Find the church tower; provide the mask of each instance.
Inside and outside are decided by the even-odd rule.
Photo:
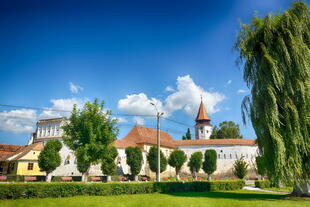
[[[195,128],[195,135],[196,139],[209,139],[212,133],[212,128],[210,122],[211,120],[208,115],[202,100],[201,101],[196,119],[195,118],[196,123]]]

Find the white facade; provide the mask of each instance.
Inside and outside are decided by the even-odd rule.
[[[243,156],[245,160],[249,163],[252,169],[255,162],[255,158],[258,154],[258,149],[256,145],[230,145],[226,143],[225,145],[197,144],[189,144],[175,145],[178,149],[182,150],[187,154],[188,161],[192,153],[199,151],[203,153],[209,149],[214,149],[217,153],[217,171],[213,174],[219,174],[231,172],[234,162],[239,158]],[[29,142],[37,142],[41,141],[46,142],[52,139],[58,139],[64,144],[60,151],[61,159],[61,165],[52,172],[52,176],[79,176],[82,174],[77,170],[76,163],[76,159],[73,151],[66,146],[63,142],[63,132],[61,128],[65,121],[65,119],[62,118],[58,119],[42,120],[37,123],[36,135],[31,138]],[[124,174],[130,174],[130,169],[126,162],[126,158],[125,149],[121,148],[117,148],[118,156],[116,160],[117,164],[117,174],[121,175]],[[156,175],[150,171],[147,161],[147,153],[152,145],[143,143],[141,150],[143,151],[143,165],[140,174],[144,175],[152,176]],[[196,135],[201,139],[209,139],[212,132],[211,125],[207,124],[208,125],[197,125]],[[103,176],[99,164],[90,167],[89,175],[94,176]],[[166,171],[161,176],[174,176],[175,172],[174,168],[168,165]],[[172,148],[161,147],[161,149],[167,158],[173,150]],[[190,172],[186,162],[180,172],[189,174]],[[201,141],[206,142],[212,141]]]
[[[195,128],[195,138],[198,139],[210,139],[210,137],[212,133],[212,129],[211,125],[196,125]]]
[[[186,153],[186,154],[189,159],[191,155],[195,152],[200,152],[204,155],[205,151],[211,149],[215,150],[217,154],[217,170],[213,173],[216,174],[220,174],[232,172],[233,165],[236,160],[244,156],[244,160],[248,162],[250,166],[250,168],[254,168],[253,163],[255,163],[255,157],[258,156],[258,150],[257,146],[252,146],[230,145],[196,145],[194,146],[179,146],[178,148]],[[185,172],[190,173],[189,169],[190,168],[186,167],[182,169],[184,173]],[[184,166],[186,165],[187,166],[187,162]]]

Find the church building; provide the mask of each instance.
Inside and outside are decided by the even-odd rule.
[[[184,140],[174,139],[168,132],[160,131],[161,143],[161,150],[167,158],[173,150],[178,149],[182,150],[186,153],[188,160],[193,153],[199,151],[203,153],[208,149],[214,149],[217,154],[217,171],[213,174],[232,174],[232,170],[233,164],[238,158],[243,157],[249,164],[252,169],[255,162],[255,158],[258,154],[258,149],[254,139],[210,139],[212,132],[211,120],[202,101],[201,101],[195,121],[195,140]],[[157,141],[156,129],[150,128],[143,126],[134,126],[124,138],[115,141],[115,146],[118,152],[117,163],[117,174],[126,174],[130,173],[129,167],[126,163],[126,159],[125,148],[132,146],[137,146],[141,148],[143,155],[143,164],[140,174],[155,177],[155,173],[151,172],[146,159],[148,152],[152,146],[156,146]],[[9,165],[10,161],[19,162],[17,154],[26,154],[22,152],[31,149],[38,145],[39,142],[43,144],[52,139],[58,139],[63,142],[63,133],[62,126],[67,120],[64,118],[43,119],[37,122],[37,128],[28,143],[28,147],[22,148],[15,153],[10,154],[1,160]],[[52,176],[80,176],[81,174],[76,167],[76,159],[73,151],[64,144],[60,152],[62,161],[60,166],[52,172]],[[100,164],[91,167],[89,174],[91,176],[101,176]],[[162,176],[175,176],[175,170],[168,165],[166,171],[162,173]],[[191,175],[186,162],[181,170],[181,173]],[[32,160],[31,163],[37,163],[37,160]],[[27,172],[22,169],[18,172]]]

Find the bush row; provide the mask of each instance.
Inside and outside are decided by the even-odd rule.
[[[260,188],[267,188],[272,187],[271,182],[268,180],[256,180],[255,183],[255,187]]]
[[[183,182],[162,182],[158,183],[156,182],[134,183],[94,183],[90,184],[78,183],[16,183],[0,184],[0,199],[9,199],[32,198],[59,197],[65,197],[81,195],[106,196],[109,195],[132,194],[151,193],[158,192],[162,193],[181,192],[202,192],[206,191],[229,190],[234,190],[242,188],[244,185],[244,181],[240,180],[233,181],[218,181],[204,182],[202,181],[181,183]]]

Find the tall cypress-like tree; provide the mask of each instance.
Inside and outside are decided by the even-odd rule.
[[[211,180],[211,174],[216,171],[217,167],[217,154],[215,150],[211,149],[205,151],[205,157],[203,163],[203,169],[208,175],[208,180]]]
[[[157,151],[157,147],[151,147],[148,153],[147,158],[148,163],[151,171],[155,172],[157,175],[157,158],[158,160]],[[167,164],[167,159],[162,151],[160,149],[160,172],[164,172],[166,170]]]
[[[196,181],[197,178],[197,174],[201,168],[202,164],[202,156],[203,156],[201,152],[195,152],[191,155],[190,159],[188,163],[188,167],[189,167],[193,177]]]
[[[243,67],[244,79],[252,93],[245,97],[242,104],[244,121],[248,115],[251,120],[257,136],[257,140],[260,151],[264,159],[268,159],[268,161],[264,161],[269,179],[276,183],[281,182],[291,184],[295,184],[294,194],[298,195],[304,194],[310,196],[310,187],[306,181],[310,179],[310,86],[310,23],[309,8],[305,2],[297,1],[292,4],[291,8],[281,14],[274,15],[270,14],[263,18],[254,17],[249,25],[243,25],[235,45],[240,54],[239,62]]]
[[[179,174],[181,169],[183,165],[186,161],[187,157],[184,151],[180,150],[174,150],[170,155],[168,160],[168,164],[173,167],[175,168],[176,174],[176,179],[179,180]]]
[[[87,102],[82,110],[77,109],[76,104],[67,123],[63,126],[65,139],[65,143],[73,150],[77,158],[77,164],[79,169],[82,173],[82,177],[83,181],[87,181],[87,176],[91,165],[100,163],[100,161],[106,163],[107,160],[113,160],[115,153],[111,153],[111,151],[115,152],[116,149],[111,149],[112,147],[114,148],[113,143],[116,138],[118,133],[118,129],[115,125],[117,120],[111,118],[111,110],[105,111],[104,108],[104,102],[99,103],[97,98],[93,103]],[[108,172],[113,171],[114,165],[108,165],[110,166],[104,165],[110,168],[108,169],[103,169]]]
[[[129,165],[132,177],[133,176],[134,176],[134,180],[138,181],[137,180],[137,176],[140,172],[142,167],[143,159],[143,157],[141,149],[138,147],[129,147],[125,149],[126,157],[126,161],[127,165]]]

